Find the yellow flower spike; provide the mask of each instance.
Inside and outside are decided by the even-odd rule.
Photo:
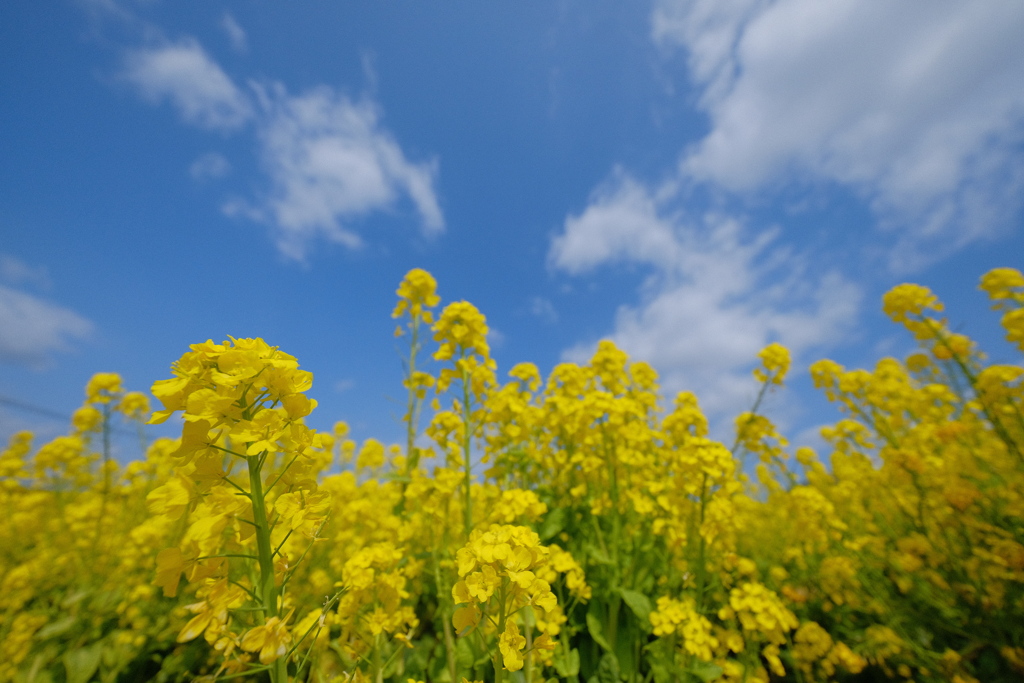
[[[365,468],[373,470],[379,469],[384,465],[385,459],[385,448],[382,443],[374,439],[370,438],[365,441],[357,456],[356,465],[359,468]]]
[[[757,368],[752,372],[758,381],[782,385],[791,363],[790,353],[785,347],[777,343],[772,343],[765,347],[758,355],[762,362],[762,367]]]
[[[448,360],[457,356],[457,351],[461,349],[477,354],[483,358],[489,358],[490,353],[487,341],[488,328],[485,317],[469,302],[462,301],[449,304],[442,312],[440,317],[434,325],[434,338],[441,346],[434,355],[435,360]]]
[[[1018,350],[1024,353],[1024,308],[1020,308],[1005,313],[1000,321],[1006,332],[1006,340],[1017,345]]]
[[[940,360],[949,360],[956,359],[965,360],[970,354],[974,345],[971,339],[961,334],[950,334],[943,335],[942,339],[936,341],[933,346],[933,355]]]
[[[110,402],[123,393],[122,378],[117,373],[97,373],[89,380],[85,391],[88,403],[95,403],[104,404]]]
[[[893,321],[904,323],[911,319],[921,317],[926,310],[943,311],[943,305],[933,293],[928,288],[914,284],[902,284],[893,288],[883,296],[883,310]]]
[[[983,275],[980,282],[979,288],[987,293],[990,299],[997,302],[996,307],[1000,307],[1001,300],[1014,299],[1020,296],[1021,292],[1016,290],[1024,290],[1024,275],[1019,270],[1012,268],[996,268]]]
[[[103,418],[103,413],[99,410],[89,405],[87,405],[77,409],[72,416],[72,424],[77,432],[84,433],[99,431],[102,426]]]
[[[128,392],[123,395],[117,406],[117,410],[130,419],[142,421],[146,420],[151,411],[150,403],[148,397],[141,392]]]
[[[440,297],[436,294],[437,282],[429,272],[415,267],[407,273],[396,292],[399,300],[392,314],[392,318],[397,318],[407,313],[416,317],[423,317],[425,322],[432,322],[429,318],[430,312],[423,309],[436,307],[440,302]]]

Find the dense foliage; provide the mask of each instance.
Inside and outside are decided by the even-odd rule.
[[[317,433],[303,422],[317,403],[305,397],[313,378],[293,357],[257,338],[195,344],[151,390],[162,408],[151,415],[146,395],[125,392],[117,374],[95,375],[68,434],[35,448],[29,433],[16,434],[0,458],[0,682],[251,680],[501,682],[671,683],[685,681],[1011,681],[1024,675],[1024,367],[989,364],[970,338],[949,331],[935,296],[923,287],[902,284],[884,296],[885,311],[918,339],[921,350],[903,361],[885,357],[871,370],[848,370],[829,360],[812,365],[813,380],[844,415],[822,432],[832,451],[824,462],[806,447],[791,454],[786,440],[759,410],[763,396],[784,382],[790,354],[776,343],[765,348],[755,375],[762,389],[752,410],[737,417],[732,447],[712,440],[694,394],[683,392],[663,409],[655,371],[604,341],[587,365],[559,364],[545,380],[531,363],[514,366],[503,384],[490,356],[485,318],[467,301],[440,307],[433,277],[414,269],[398,288],[397,335],[406,341],[406,444],[354,443],[341,422],[331,434]],[[110,456],[109,435],[115,424],[162,420],[182,416],[182,438],[146,444],[145,459],[122,466]],[[1000,268],[981,278],[1011,342],[1024,351],[1024,275]]]

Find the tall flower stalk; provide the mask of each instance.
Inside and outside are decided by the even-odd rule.
[[[221,344],[195,344],[172,368],[173,378],[156,382],[152,391],[164,406],[150,421],[161,422],[180,410],[184,423],[174,481],[149,494],[152,513],[180,517],[184,507],[192,507],[189,526],[178,546],[163,550],[158,557],[158,580],[167,596],[176,593],[182,572],[189,581],[200,584],[198,595],[204,600],[189,607],[196,615],[177,636],[180,643],[202,636],[227,656],[222,673],[268,672],[273,683],[288,681],[288,662],[305,634],[292,632],[289,622],[293,611],[286,611],[283,590],[294,571],[286,546],[291,539],[315,539],[330,506],[329,494],[317,491],[315,452],[330,446],[330,439],[305,426],[303,419],[317,404],[304,395],[313,382],[311,373],[299,369],[296,359],[259,339],[232,339]],[[233,473],[237,464],[244,464],[244,474]],[[249,659],[258,653],[259,666]]]

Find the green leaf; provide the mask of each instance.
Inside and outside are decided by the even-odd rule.
[[[66,609],[80,602],[89,595],[90,591],[83,589],[71,593],[65,597],[61,603],[61,607]]]
[[[619,618],[617,638],[613,645],[617,660],[620,675],[627,680],[633,680],[637,672],[637,658],[635,650],[636,643],[641,640],[642,636],[634,624]]]
[[[446,648],[444,643],[439,640],[435,643],[434,650],[431,657],[427,658],[427,673],[429,677],[424,680],[452,683],[446,660]]]
[[[573,648],[567,654],[561,646],[556,651],[553,661],[555,667],[557,671],[562,678],[568,678],[579,675],[580,657],[578,649]]]
[[[49,670],[36,671],[33,669],[28,673],[23,675],[23,672],[19,672],[14,679],[15,683],[53,683],[53,677]]]
[[[567,511],[564,507],[556,507],[548,514],[540,528],[538,534],[541,540],[545,542],[554,537],[562,531],[565,526]]]
[[[67,672],[67,683],[87,683],[99,667],[102,651],[102,643],[96,643],[65,653],[62,658]]]
[[[671,680],[671,675],[669,669],[665,665],[660,662],[650,661],[649,665],[654,678],[655,683],[666,683]]]
[[[587,612],[586,619],[588,630],[592,638],[600,647],[606,651],[610,651],[611,647],[608,642],[604,637],[602,624],[600,618],[592,610]]]
[[[15,674],[15,683],[52,683],[52,676],[49,670],[45,668],[53,656],[53,652],[48,652],[44,648],[44,652],[37,654],[33,660],[30,667],[24,668]]]
[[[608,652],[602,656],[599,663],[597,672],[588,681],[588,683],[620,683],[621,678],[620,674],[618,661],[613,653]]]
[[[598,564],[611,565],[612,561],[606,553],[594,544],[589,543],[585,545],[585,552]]]
[[[476,660],[476,656],[468,639],[460,638],[456,642],[456,664],[462,669],[471,669]]]
[[[77,617],[73,616],[68,616],[49,623],[38,631],[34,637],[38,640],[44,640],[67,633],[78,621]]]
[[[626,589],[619,589],[619,592],[624,601],[630,608],[644,627],[649,626],[649,616],[652,610],[652,606],[648,596],[638,591]]]
[[[703,662],[697,661],[690,670],[691,673],[699,678],[705,683],[709,683],[721,677],[724,672],[723,668],[711,662]]]

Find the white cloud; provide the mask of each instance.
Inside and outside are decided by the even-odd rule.
[[[154,103],[169,99],[189,124],[225,132],[235,131],[251,120],[259,141],[262,165],[270,183],[266,193],[253,201],[235,197],[223,203],[223,212],[273,226],[279,250],[288,257],[302,262],[311,240],[322,237],[355,249],[363,242],[350,223],[373,212],[392,210],[407,198],[417,212],[424,234],[430,237],[443,231],[444,220],[435,190],[437,160],[410,162],[392,134],[380,124],[381,109],[370,95],[356,101],[325,85],[298,95],[290,95],[282,84],[250,82],[256,102],[235,84],[194,38],[186,37],[175,43],[163,40],[159,46],[126,51],[122,77],[135,85],[143,96]],[[195,180],[224,177],[232,167],[222,155],[212,152],[197,159],[188,170]],[[245,49],[245,33],[230,14],[223,15],[222,25],[237,50]],[[151,27],[150,34],[159,35],[159,30]],[[368,65],[371,82],[376,78]]]
[[[1024,4],[1013,2],[963,2],[945,0],[923,3],[904,3],[885,0],[657,0],[652,19],[654,39],[662,45],[686,47],[691,75],[700,90],[699,104],[710,116],[711,132],[683,156],[682,175],[743,193],[793,180],[837,182],[853,188],[869,200],[885,226],[901,229],[903,245],[894,267],[913,267],[928,250],[932,259],[992,233],[1019,209],[1024,185],[1024,51],[1019,46],[1024,30]]]
[[[859,289],[835,272],[812,273],[807,258],[776,245],[773,231],[750,239],[737,221],[711,214],[693,223],[680,214],[666,215],[665,205],[672,197],[659,198],[636,181],[619,173],[614,180],[597,191],[582,214],[566,218],[564,233],[554,239],[550,255],[552,266],[577,275],[614,262],[633,262],[655,267],[644,287],[640,304],[619,308],[610,338],[633,356],[651,363],[661,374],[664,389],[671,394],[684,389],[696,392],[705,410],[713,416],[730,415],[748,408],[755,388],[748,372],[759,350],[774,340],[785,344],[797,357],[845,338],[854,323],[861,296]],[[584,344],[566,352],[566,359],[581,360],[588,358],[594,344]]]
[[[659,217],[654,198],[645,187],[626,175],[622,169],[616,169],[611,179],[593,193],[590,204],[580,215],[567,217],[564,233],[554,239],[549,259],[552,265],[573,274],[578,274],[602,263],[628,261],[640,262],[667,267],[678,259],[676,239],[670,221]]]
[[[246,33],[230,13],[225,12],[222,18],[221,25],[227,36],[233,49],[237,52],[242,53],[246,51],[248,46]]]
[[[166,99],[171,101],[186,122],[205,128],[229,131],[240,127],[254,114],[249,99],[193,38],[186,38],[176,43],[167,43],[154,47],[131,50],[126,53],[123,77],[136,86],[144,97],[155,103]]]
[[[30,266],[15,257],[5,254],[0,254],[0,281],[16,286],[27,285],[44,290],[50,289],[52,283],[46,268],[41,266],[37,267]]]
[[[503,347],[506,341],[506,335],[495,327],[489,325],[487,337],[488,344],[491,349],[499,349]]]
[[[354,248],[362,242],[346,223],[371,212],[393,208],[402,196],[409,198],[420,216],[423,230],[429,236],[440,232],[445,224],[434,189],[436,162],[411,163],[391,134],[379,124],[380,110],[370,99],[356,102],[326,86],[295,96],[291,96],[278,84],[258,89],[262,106],[258,124],[263,164],[272,184],[267,198],[255,204],[235,201],[224,207],[229,214],[240,214],[276,225],[280,250],[288,256],[301,261],[311,238],[321,236]]]
[[[223,177],[229,173],[231,169],[231,164],[223,155],[215,152],[211,152],[203,155],[196,159],[189,167],[189,173],[194,180],[201,181],[211,179],[215,179]]]
[[[530,311],[535,316],[550,324],[558,323],[559,318],[558,313],[553,304],[549,299],[542,297],[534,297],[531,301]]]
[[[24,292],[0,285],[0,361],[37,367],[45,366],[52,352],[68,350],[70,340],[87,338],[93,330],[93,324],[73,311],[56,305]]]

